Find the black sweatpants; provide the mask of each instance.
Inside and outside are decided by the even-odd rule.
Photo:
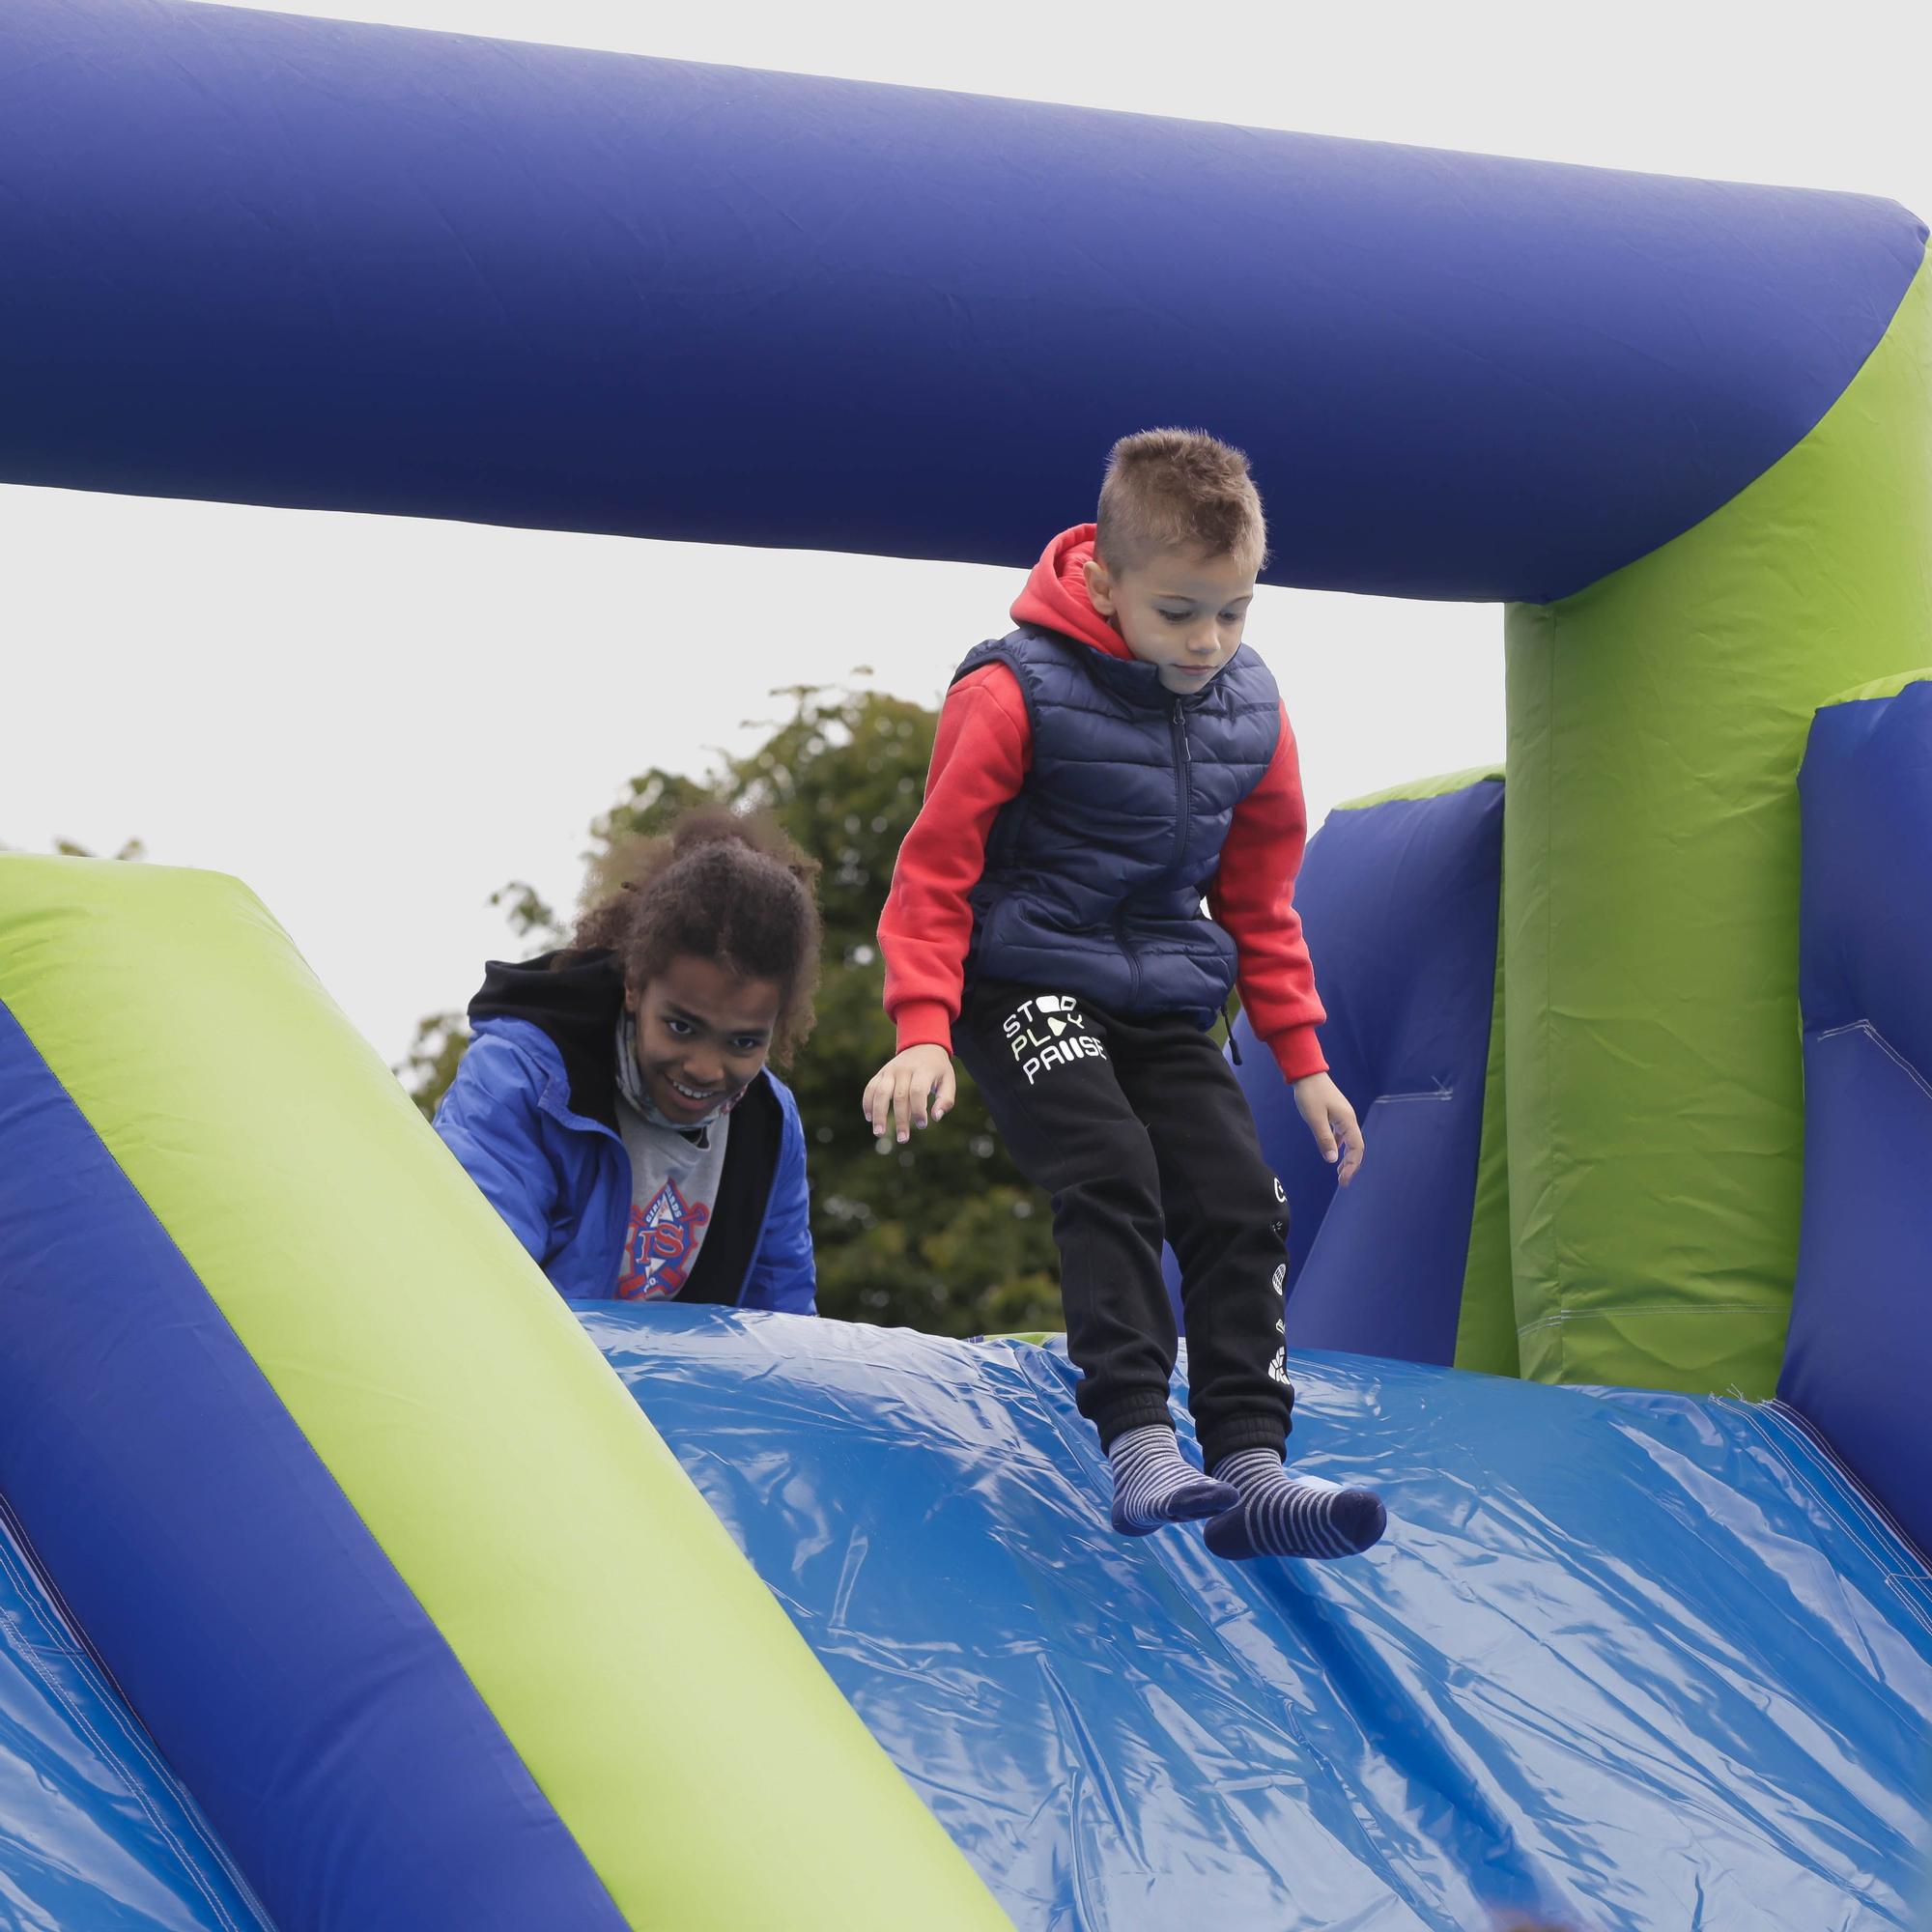
[[[1123,1019],[1048,988],[987,980],[969,986],[954,1042],[1019,1170],[1052,1196],[1069,1355],[1082,1374],[1077,1406],[1098,1428],[1103,1448],[1127,1429],[1164,1421],[1178,1338],[1160,1264],[1163,1231],[1179,1260],[1189,1350],[1191,1407],[1208,1465],[1237,1449],[1284,1447],[1293,1398],[1282,1356],[1287,1208],[1279,1182],[1264,1160],[1246,1099],[1212,1038],[1181,1015]]]

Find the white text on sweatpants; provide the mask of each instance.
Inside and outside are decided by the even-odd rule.
[[[1030,1087],[1047,1070],[1081,1060],[1108,1058],[1103,1042],[1086,1031],[1086,1022],[1072,995],[1042,994],[1022,1003],[1003,1020],[1003,1031],[1015,1060],[1020,1062]]]

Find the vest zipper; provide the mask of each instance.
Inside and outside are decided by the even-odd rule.
[[[1115,912],[1113,923],[1117,946],[1128,964],[1130,980],[1129,1009],[1137,1008],[1140,979],[1140,969],[1137,955],[1127,937],[1125,929],[1125,907],[1123,903]]]
[[[1191,765],[1191,749],[1180,700],[1177,696],[1170,704],[1170,734],[1175,753],[1177,803],[1177,850],[1169,868],[1169,877],[1177,881],[1183,878],[1191,827],[1188,801],[1188,778]],[[1140,980],[1140,962],[1125,933],[1125,905],[1117,910],[1113,923],[1117,945],[1128,963],[1130,978],[1130,1002],[1137,1004]]]
[[[1176,857],[1171,869],[1174,880],[1178,883],[1184,881],[1186,857],[1191,828],[1188,794],[1188,781],[1191,766],[1191,749],[1186,729],[1185,715],[1179,698],[1176,697],[1171,708],[1171,730],[1176,752],[1177,817],[1178,821]]]
[[[1171,701],[1169,714],[1171,742],[1174,749],[1177,801],[1177,848],[1167,877],[1177,881],[1184,877],[1191,826],[1188,805],[1188,779],[1191,766],[1191,748],[1180,699],[1178,696]],[[1125,932],[1126,907],[1122,905],[1116,909],[1112,923],[1117,945],[1129,967],[1130,1004],[1138,1004],[1141,963]]]

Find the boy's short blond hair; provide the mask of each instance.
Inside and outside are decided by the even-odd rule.
[[[1258,575],[1266,555],[1266,524],[1245,453],[1199,430],[1152,429],[1122,438],[1111,450],[1098,501],[1096,554],[1109,570],[1141,567],[1156,553],[1193,549],[1209,557],[1232,556]]]

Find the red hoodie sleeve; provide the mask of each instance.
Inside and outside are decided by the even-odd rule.
[[[1259,785],[1236,807],[1208,895],[1209,912],[1236,941],[1241,1001],[1254,1031],[1272,1050],[1285,1077],[1292,1082],[1327,1068],[1315,1030],[1326,1017],[1316,991],[1313,968],[1292,895],[1305,845],[1306,820],[1295,744],[1284,704],[1276,753]]]
[[[1031,761],[1031,725],[1017,681],[1008,666],[995,662],[954,684],[942,706],[923,808],[901,845],[877,932],[885,961],[885,1006],[896,1028],[897,1051],[927,1042],[951,1049],[951,1024],[957,1017],[973,919],[969,896],[983,871],[987,838],[1000,809],[1019,791]]]

